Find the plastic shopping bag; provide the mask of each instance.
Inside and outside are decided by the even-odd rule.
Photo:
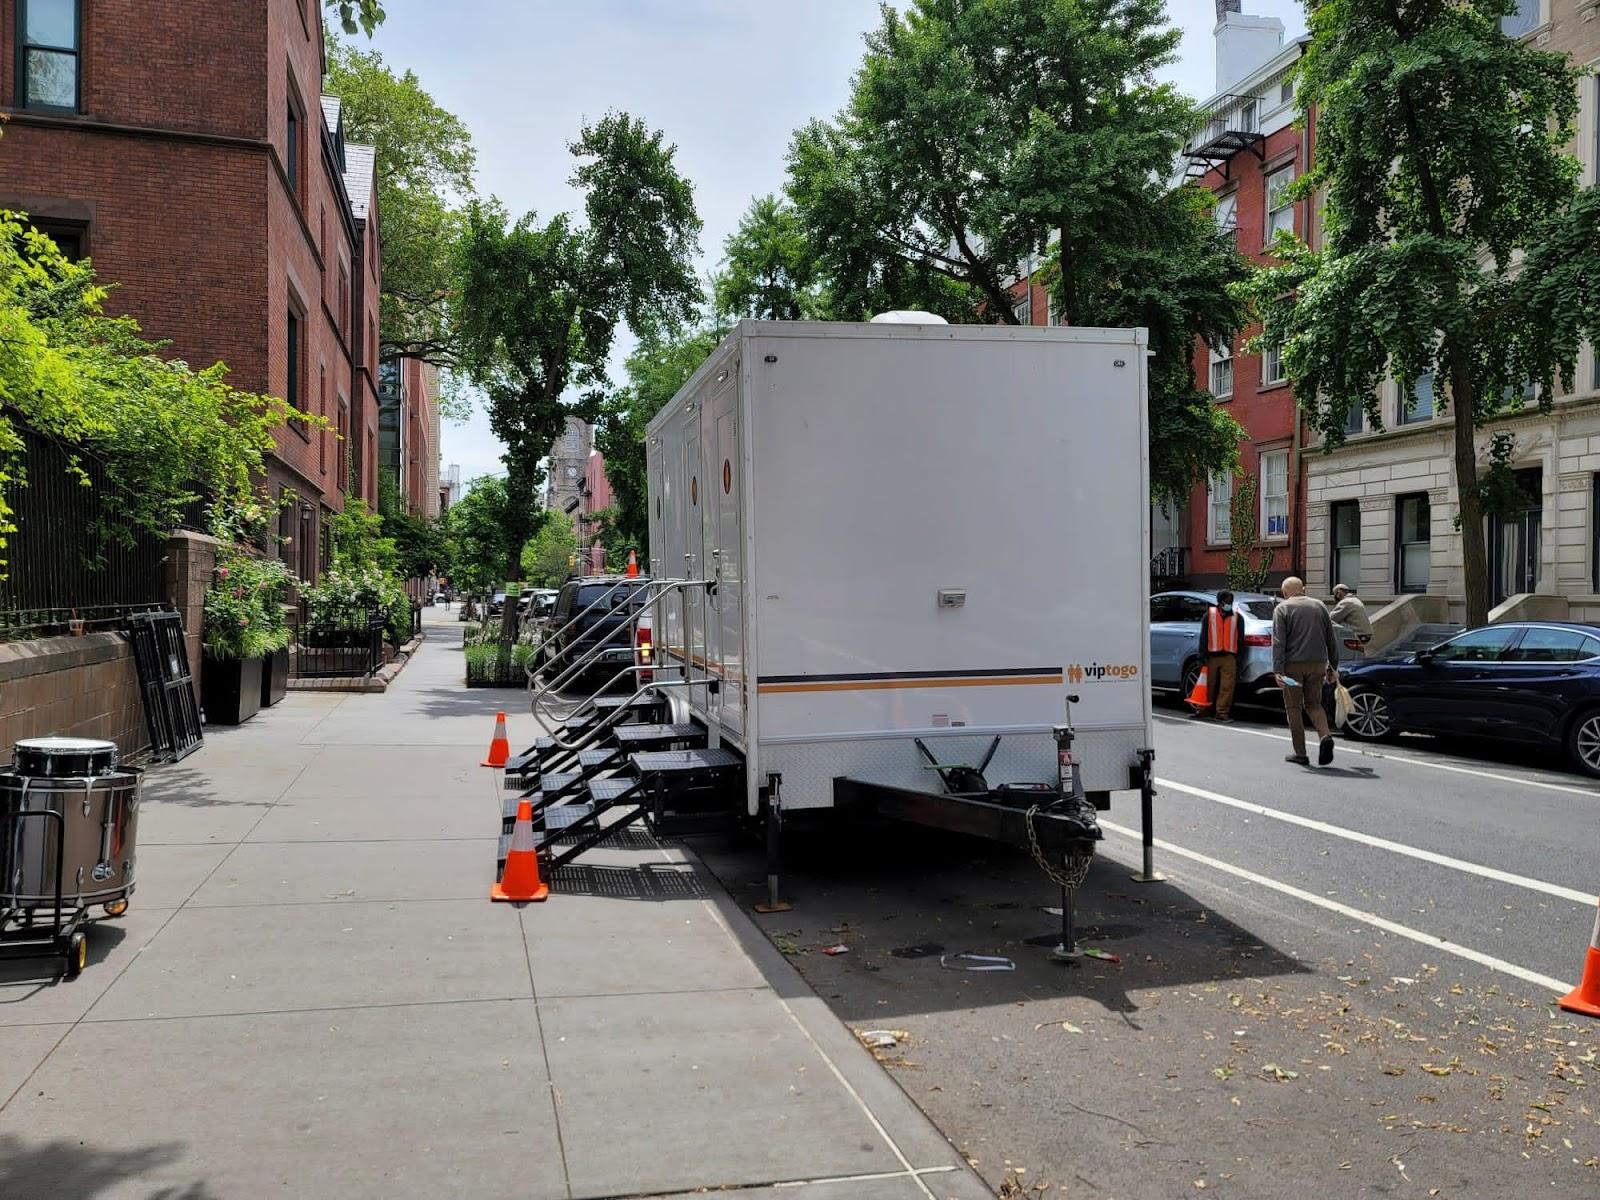
[[[1353,706],[1350,691],[1341,683],[1335,687],[1334,702],[1334,723],[1336,727],[1343,727],[1346,723]]]

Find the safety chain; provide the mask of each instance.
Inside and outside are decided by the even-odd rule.
[[[1035,829],[1035,816],[1040,810],[1040,805],[1035,805],[1026,811],[1025,822],[1031,854],[1043,872],[1060,887],[1075,891],[1082,885],[1092,865],[1092,855],[1064,855],[1064,870],[1059,870],[1053,866],[1042,852]]]

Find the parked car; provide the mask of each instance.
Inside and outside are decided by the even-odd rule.
[[[553,611],[560,591],[556,589],[535,589],[529,595],[529,599],[523,610],[523,628],[543,630]]]
[[[1431,649],[1340,668],[1353,706],[1344,731],[1356,740],[1381,740],[1407,731],[1561,747],[1581,772],[1600,777],[1600,626],[1550,622],[1507,622],[1466,631]]]
[[[1215,591],[1169,591],[1152,596],[1150,629],[1152,687],[1188,696],[1203,665],[1200,654],[1201,626],[1208,608],[1215,603]],[[1238,694],[1243,702],[1276,696],[1278,686],[1272,666],[1272,618],[1279,598],[1261,593],[1235,593],[1235,608],[1244,618],[1244,644],[1240,662]],[[1354,632],[1337,626],[1341,664],[1365,658],[1364,647]]]
[[[606,647],[590,666],[569,683],[594,685],[613,678],[625,667],[635,663],[635,643],[628,623],[630,616],[646,604],[648,577],[593,576],[569,581],[557,592],[547,623],[548,634],[538,650],[540,669],[549,681],[562,674],[598,646]],[[627,685],[627,691],[635,690],[629,678],[622,679],[616,687]]]
[[[488,602],[487,611],[487,615],[492,616],[502,615],[506,598],[506,594],[504,591],[494,592]]]

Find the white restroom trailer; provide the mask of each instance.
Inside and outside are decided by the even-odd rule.
[[[651,576],[709,582],[663,600],[654,628],[658,677],[687,683],[667,692],[678,713],[708,726],[713,742],[743,753],[749,813],[778,787],[785,812],[832,807],[841,778],[914,791],[940,790],[918,739],[943,763],[978,763],[998,736],[988,779],[1057,783],[1057,730],[1070,716],[1084,789],[1103,806],[1106,792],[1138,786],[1152,743],[1148,653],[1149,523],[1145,330],[954,325],[923,316],[922,323],[740,322],[647,428]]]

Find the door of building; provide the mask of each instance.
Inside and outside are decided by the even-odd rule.
[[[1515,480],[1526,506],[1521,511],[1491,516],[1489,524],[1489,550],[1491,561],[1491,604],[1499,604],[1511,596],[1536,591],[1540,580],[1540,551],[1542,527],[1542,469],[1532,468],[1516,472]]]

